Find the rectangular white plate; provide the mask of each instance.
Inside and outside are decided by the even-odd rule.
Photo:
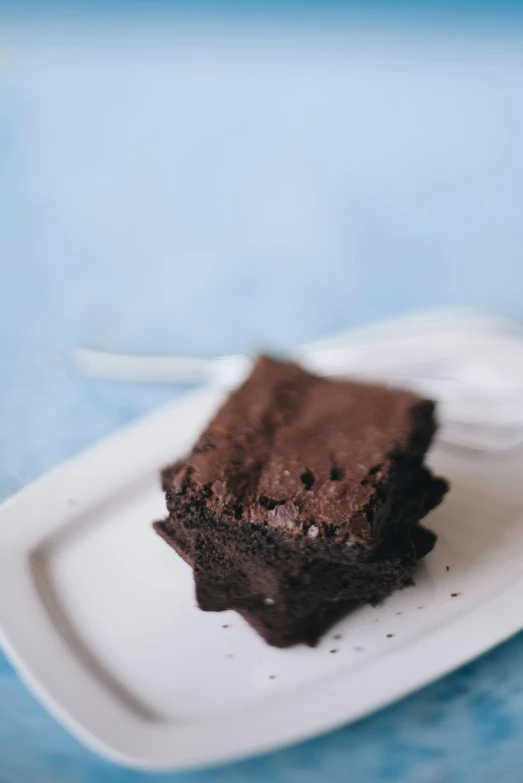
[[[437,447],[430,461],[452,481],[452,491],[441,509],[431,515],[428,524],[440,535],[436,550],[418,567],[416,586],[395,594],[378,608],[363,607],[338,624],[314,650],[301,646],[282,651],[268,647],[235,613],[207,614],[196,609],[190,569],[152,531],[151,522],[165,515],[158,479],[158,469],[184,453],[221,400],[221,392],[205,390],[194,393],[83,454],[21,492],[0,508],[0,626],[7,652],[27,684],[57,718],[92,749],[117,762],[146,769],[188,768],[229,760],[299,741],[360,717],[420,687],[479,654],[521,628],[523,591],[523,517],[522,458],[492,459],[453,454]]]

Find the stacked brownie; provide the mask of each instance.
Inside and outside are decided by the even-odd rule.
[[[448,487],[443,479],[434,477],[422,462],[435,430],[434,404],[410,392],[354,382],[326,379],[311,375],[296,364],[261,357],[247,381],[229,397],[188,456],[165,470],[162,476],[169,517],[155,524],[156,531],[193,567],[198,605],[205,611],[237,610],[270,644],[281,648],[301,641],[313,645],[331,624],[352,608],[366,602],[376,604],[394,590],[411,584],[416,560],[432,550],[436,536],[419,525],[420,520],[440,502]]]

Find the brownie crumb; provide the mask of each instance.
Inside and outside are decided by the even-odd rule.
[[[339,651],[336,649],[331,649],[330,652],[332,654],[336,653]]]
[[[450,565],[449,567],[447,564],[446,569],[447,572],[450,571]]]
[[[341,633],[338,633],[333,636],[333,638],[337,640],[342,639],[343,637]]]
[[[388,637],[386,638],[390,638],[394,637],[394,634],[390,633],[386,635]]]
[[[223,623],[222,628],[226,629],[230,627],[230,625],[228,624],[224,624]]]
[[[269,679],[275,679],[276,677],[276,675],[269,675]]]
[[[457,597],[462,594],[458,592],[456,592],[451,594],[451,597]]]
[[[397,616],[402,615],[402,614],[401,610],[400,612],[397,612],[396,614]]]

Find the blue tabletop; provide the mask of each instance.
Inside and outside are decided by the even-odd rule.
[[[0,70],[0,490],[1,499],[99,438],[181,392],[171,387],[129,385],[81,379],[68,360],[77,346],[133,351],[214,353],[288,347],[373,318],[428,305],[472,305],[519,319],[523,318],[523,154],[523,49],[514,29],[493,35],[415,31],[406,36],[347,25],[243,29],[228,23],[212,30],[200,21],[117,23],[71,19],[46,23],[21,17],[4,25]],[[360,783],[461,781],[523,781],[523,637],[517,637],[457,673],[369,719],[294,748],[220,769],[167,776],[167,780],[188,782]],[[112,783],[156,779],[112,766],[85,750],[49,717],[26,690],[0,652],[0,783]]]

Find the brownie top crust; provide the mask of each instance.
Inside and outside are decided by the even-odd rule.
[[[283,535],[306,535],[309,539],[332,534],[362,542],[373,538],[373,520],[379,507],[387,505],[388,487],[395,482],[398,473],[416,478],[423,475],[422,459],[434,433],[434,403],[409,392],[365,383],[316,377],[295,364],[262,356],[257,362],[247,381],[231,395],[205,430],[189,456],[164,471],[163,480],[166,492],[205,502],[210,511],[241,524],[246,522],[278,528]]]

